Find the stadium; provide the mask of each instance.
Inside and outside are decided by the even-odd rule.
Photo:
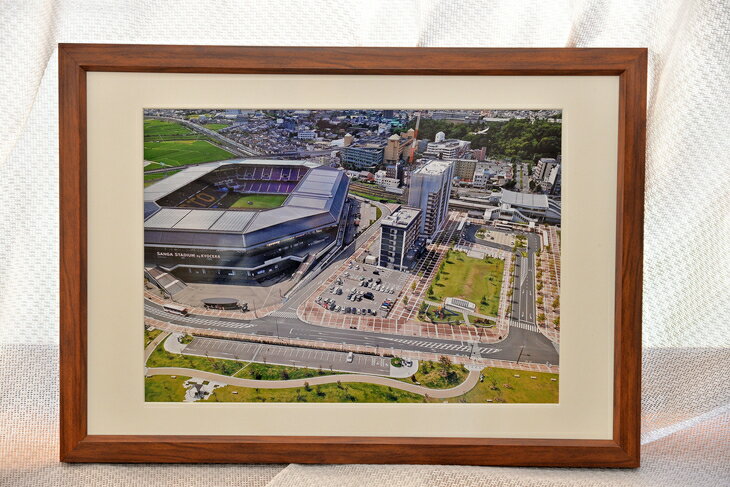
[[[298,269],[300,275],[331,250],[342,244],[348,213],[347,196],[349,181],[343,171],[302,161],[232,159],[190,167],[144,188],[144,235],[146,275],[155,275],[155,271],[165,271],[186,282],[227,283],[257,283],[277,277],[286,277]]]

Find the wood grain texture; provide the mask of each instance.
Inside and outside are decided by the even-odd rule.
[[[256,47],[60,44],[59,48],[60,230],[60,432],[60,459],[67,462],[256,463],[397,463],[580,467],[639,467],[641,351],[641,307],[647,50],[642,48],[620,49],[532,49]],[[132,72],[431,75],[557,75],[620,76],[616,271],[613,440],[424,438],[247,436],[97,436],[87,434],[87,358],[86,109],[86,71]]]

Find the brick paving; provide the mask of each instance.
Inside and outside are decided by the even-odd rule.
[[[553,342],[560,343],[560,329],[554,325],[553,321],[560,316],[559,307],[553,307],[553,303],[560,295],[560,239],[555,226],[544,225],[539,229],[547,231],[548,240],[544,245],[540,255],[536,260],[537,271],[540,275],[537,282],[542,284],[542,289],[536,291],[536,301],[540,296],[543,300],[542,304],[536,304],[538,316],[541,312],[547,317],[543,323],[538,323],[540,331]]]

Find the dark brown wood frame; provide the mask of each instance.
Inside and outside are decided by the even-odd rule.
[[[646,103],[647,50],[642,48],[620,49],[485,49],[463,48],[322,48],[60,44],[59,49],[60,200],[60,457],[63,462],[347,463],[396,463],[581,467],[639,467],[642,257]],[[86,71],[188,73],[245,73],[383,75],[493,75],[620,76],[616,258],[613,440],[344,437],[258,436],[181,436],[87,435],[87,246]]]

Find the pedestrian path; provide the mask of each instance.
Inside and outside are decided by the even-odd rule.
[[[356,374],[345,374],[326,376],[320,376],[304,379],[276,380],[257,380],[232,377],[193,369],[173,367],[146,368],[146,376],[167,375],[189,376],[234,386],[267,389],[279,389],[297,387],[302,387],[306,384],[313,386],[340,382],[345,383],[362,383],[373,384],[390,387],[433,398],[449,398],[461,395],[471,390],[479,382],[480,372],[474,370],[470,371],[464,382],[452,388],[446,389],[433,389],[393,379],[376,376]]]
[[[509,323],[510,327],[514,327],[523,329],[537,333],[539,333],[539,328],[534,324],[518,321],[519,320],[510,319]]]

